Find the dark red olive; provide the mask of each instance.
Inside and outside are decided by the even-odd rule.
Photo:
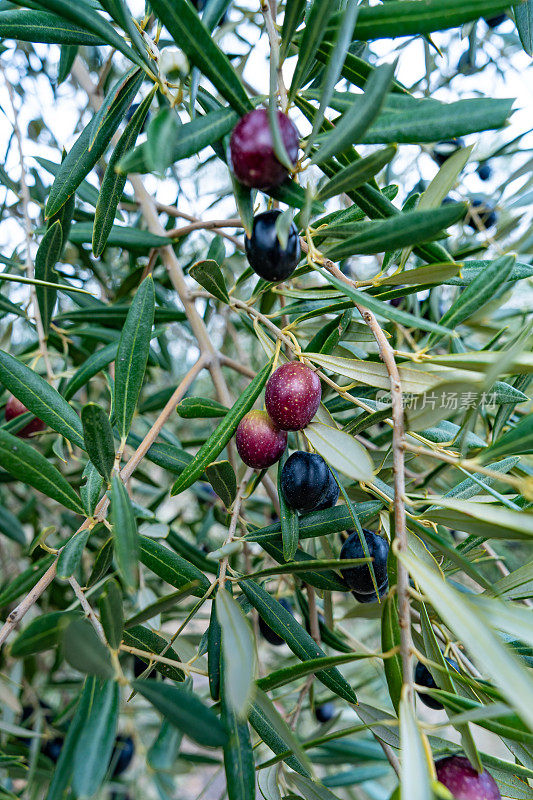
[[[301,253],[300,242],[297,226],[292,222],[289,231],[286,248],[281,246],[276,229],[276,220],[282,213],[278,210],[274,210],[255,215],[251,238],[244,237],[246,255],[249,263],[255,273],[265,280],[272,282],[284,281],[291,276],[299,262]]]
[[[233,130],[230,141],[230,155],[234,173],[237,179],[246,186],[262,189],[279,186],[288,177],[288,170],[278,160],[275,154],[268,113],[265,109],[254,109],[241,118]],[[278,111],[278,121],[282,139],[291,163],[296,164],[299,145],[299,132],[288,116]]]
[[[10,395],[7,401],[5,409],[5,418],[7,422],[23,414],[28,412],[28,410],[24,404],[12,395]],[[38,417],[34,417],[28,424],[15,434],[20,438],[27,438],[35,433],[43,430],[46,428],[46,424],[40,419]]]
[[[436,771],[438,780],[449,790],[455,800],[501,800],[501,794],[494,779],[486,769],[479,773],[473,768],[467,758],[458,755],[443,758],[435,762]]]
[[[300,362],[288,362],[279,367],[268,380],[265,392],[265,403],[267,411],[271,418],[278,427],[284,430],[301,430],[309,424],[318,410],[321,398],[321,387],[320,380],[314,371]]]
[[[423,663],[419,661],[416,666],[415,673],[415,683],[423,687],[430,689],[440,689],[435,681],[430,671]],[[425,693],[418,692],[419,699],[427,706],[435,710],[439,710],[443,709],[442,703],[438,700]],[[446,659],[448,666],[453,670],[459,671],[457,663],[451,659]]]
[[[259,616],[259,629],[264,639],[273,646],[281,646],[285,641],[264,621],[262,617]],[[289,601],[284,598],[280,598],[278,602],[290,613],[293,614],[292,606]]]
[[[240,422],[236,432],[236,442],[238,453],[245,464],[256,469],[265,469],[279,460],[287,445],[287,433],[276,426],[267,413],[260,410],[252,410],[246,414]]]
[[[283,467],[281,477],[281,489],[288,506],[301,513],[309,512],[318,508],[326,508],[336,504],[338,499],[339,489],[334,477],[322,456],[302,451],[297,451],[288,458]]]
[[[387,558],[389,550],[389,546],[386,539],[369,530],[363,530],[369,554],[373,561],[374,574],[380,598],[388,591]],[[354,566],[340,569],[344,579],[355,598],[362,603],[374,602],[377,598],[370,570],[367,564]],[[340,555],[341,559],[351,559],[366,558],[358,532],[354,530],[343,544]]]

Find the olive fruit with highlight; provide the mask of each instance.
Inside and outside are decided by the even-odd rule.
[[[321,455],[298,451],[288,458],[283,467],[281,475],[281,490],[288,505],[293,509],[301,513],[333,506],[337,502],[339,494],[339,488],[329,467]]]
[[[276,222],[281,213],[278,209],[256,215],[253,222],[252,234],[250,238],[245,235],[245,250],[248,261],[255,273],[265,280],[272,282],[284,281],[291,276],[299,262],[301,253],[300,242],[297,226],[292,222],[289,231],[286,247],[282,247],[277,235]]]
[[[386,539],[369,530],[363,530],[364,535],[369,555],[372,559],[375,578],[380,598],[388,591],[387,559],[389,550],[389,546]],[[357,600],[362,603],[374,602],[377,597],[368,563],[358,565],[341,569],[342,576]],[[353,531],[343,544],[340,555],[341,559],[357,559],[366,557],[357,531]]]
[[[452,756],[440,759],[435,762],[435,766],[438,780],[449,790],[455,800],[501,800],[501,794],[495,781],[491,774],[485,769],[480,774],[472,767],[468,759],[462,756]]]
[[[249,187],[263,189],[279,186],[288,176],[288,169],[276,158],[267,109],[254,109],[241,118],[233,130],[230,140],[230,156],[234,174],[239,182]],[[278,110],[278,122],[281,135],[289,159],[294,165],[297,160],[299,144],[299,132],[288,116]]]
[[[416,666],[415,673],[415,683],[420,686],[430,689],[440,689],[435,681],[430,671],[423,663],[419,661]],[[428,694],[419,692],[418,695],[421,701],[427,706],[435,710],[442,710],[443,706],[440,701]],[[446,659],[448,666],[453,670],[458,671],[458,666],[456,662],[450,659]]]
[[[239,423],[236,433],[236,442],[238,453],[245,464],[256,469],[264,469],[277,462],[285,450],[287,443],[287,433],[276,425],[265,411],[254,410],[247,413]]]
[[[10,395],[5,406],[5,416],[6,422],[16,418],[21,415],[28,412],[28,410],[24,404],[12,395]],[[20,438],[27,438],[35,433],[46,429],[46,425],[40,418],[36,417],[14,435]]]
[[[265,403],[267,411],[274,423],[283,430],[301,430],[309,424],[317,412],[321,398],[321,387],[320,380],[314,371],[300,362],[288,362],[279,367],[268,380],[265,392]]]
[[[259,629],[264,639],[269,643],[275,646],[279,646],[284,644],[284,640],[265,622],[261,616],[259,616]],[[284,598],[280,598],[278,602],[290,613],[292,614],[292,607],[288,600]]]

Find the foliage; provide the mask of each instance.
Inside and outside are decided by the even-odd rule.
[[[13,394],[29,411],[0,423],[1,632],[0,796],[5,798],[194,797],[223,769],[228,800],[264,798],[433,800],[448,795],[437,781],[433,760],[462,750],[475,768],[491,771],[504,798],[533,799],[533,634],[531,343],[530,307],[533,247],[530,225],[531,162],[526,131],[514,121],[513,100],[484,93],[497,69],[505,77],[531,48],[532,0],[508,9],[504,0],[392,0],[377,4],[319,0],[240,4],[225,0],[154,0],[144,9],[124,0],[0,0],[2,126],[10,125],[0,176],[2,205],[0,403]],[[235,452],[234,433],[246,413],[263,405],[264,386],[277,365],[296,358],[319,372],[323,401],[312,424],[289,435],[289,449],[318,452],[330,466],[341,491],[338,505],[298,516],[280,492],[283,464],[260,471],[245,468]],[[287,112],[301,131],[301,157],[284,184],[259,191],[237,183],[228,160],[230,133],[245,112],[266,106],[276,157],[289,164],[276,109]],[[389,542],[388,593],[374,603],[357,603],[342,576],[340,552],[346,531],[379,531]],[[242,234],[251,234],[254,212],[279,207],[276,230],[280,246],[295,222],[303,255],[290,280],[276,284],[256,277],[245,258]],[[80,116],[60,133],[39,93]],[[417,660],[427,665],[435,687],[416,692],[412,678]],[[334,717],[319,723],[315,709],[334,700]],[[422,704],[424,690],[443,706],[429,713]],[[26,438],[25,426],[36,416],[46,427]],[[456,68],[459,28],[467,45]],[[451,156],[440,158],[438,146],[451,140]],[[412,80],[423,52],[425,75]],[[498,27],[491,20],[506,10],[509,17]]]

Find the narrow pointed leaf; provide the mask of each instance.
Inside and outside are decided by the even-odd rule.
[[[391,84],[394,75],[395,63],[389,65],[385,64],[377,68],[368,80],[365,89],[365,102],[358,104],[356,109],[348,111],[337,121],[333,131],[329,133],[325,142],[312,157],[312,163],[319,164],[342,151],[352,144],[357,143],[379,113]]]
[[[38,10],[21,8],[2,11],[0,15],[0,39],[15,39],[26,42],[68,45],[99,45],[103,43],[103,39],[99,36],[74,23],[58,15]]]
[[[101,407],[95,403],[88,403],[83,407],[81,415],[85,445],[89,457],[101,476],[108,482],[113,468],[115,452],[113,432],[107,415]]]
[[[231,713],[240,719],[246,718],[253,693],[253,684],[255,664],[255,654],[252,630],[239,605],[224,588],[219,588],[216,597],[216,613],[222,636],[222,651],[224,662],[224,700]]]
[[[112,480],[111,497],[111,513],[116,561],[119,572],[127,587],[131,589],[136,586],[138,575],[137,566],[140,548],[136,522],[132,505],[126,488],[118,476],[114,476]]]
[[[451,307],[441,318],[440,324],[450,328],[454,328],[463,322],[485,305],[494,295],[497,290],[507,279],[511,272],[515,260],[514,256],[502,256],[491,263],[489,267],[477,276],[473,282],[468,285]],[[438,338],[435,334],[431,339],[433,344]]]
[[[99,603],[100,617],[109,646],[115,650],[118,650],[123,635],[124,617],[122,601],[122,593],[116,579],[111,579],[106,582],[104,589],[99,599]]]
[[[119,51],[130,61],[142,66],[142,60],[138,54],[127,45],[125,40],[113,27],[110,23],[88,4],[73,4],[68,0],[33,0],[32,5],[40,6],[46,11],[54,12],[60,17],[70,21],[99,38]]]
[[[119,686],[114,680],[107,680],[96,685],[88,715],[78,738],[73,756],[73,788],[77,797],[84,798],[92,797],[99,788],[105,777],[113,749],[118,719],[119,705]]]
[[[77,670],[85,674],[96,676],[104,680],[112,678],[114,673],[109,649],[99,638],[88,619],[75,619],[65,630],[63,636],[63,650],[66,661]]]
[[[318,200],[325,200],[329,198],[340,194],[345,191],[353,189],[366,182],[388,164],[394,156],[396,152],[396,146],[389,146],[366,157],[354,162],[330,179],[320,190],[318,194]]]
[[[154,315],[155,301],[153,279],[149,275],[139,287],[131,304],[120,338],[115,365],[114,406],[116,421],[121,439],[126,439],[135,411],[143,380],[148,358]]]
[[[209,79],[235,110],[241,115],[249,111],[252,107],[241,82],[230,61],[217,45],[208,29],[204,26],[192,4],[186,0],[155,0],[151,3],[154,12],[166,27],[176,43],[185,53],[191,62]]]
[[[180,588],[191,581],[197,582],[197,586],[192,593],[200,597],[206,592],[210,585],[209,581],[202,571],[177,553],[155,540],[145,537],[140,537],[139,541],[140,551],[140,558],[143,564],[168,583],[176,588]]]
[[[38,451],[27,443],[5,431],[0,429],[0,465],[13,476],[24,483],[33,487],[77,514],[85,515],[84,508],[78,495],[57,469]]]
[[[134,689],[141,694],[161,713],[175,726],[190,738],[202,746],[209,747],[221,747],[226,743],[228,736],[224,726],[214,712],[202,703],[194,693],[183,687],[166,683],[158,683],[146,680],[138,680],[133,683]]]
[[[122,196],[127,177],[126,174],[117,173],[117,166],[123,157],[132,149],[144,123],[155,92],[155,87],[137,108],[115,147],[110,157],[102,183],[95,212],[92,240],[93,253],[97,257],[101,255],[111,231],[119,202]]]
[[[238,582],[249,601],[257,610],[266,623],[284,640],[297,657],[304,661],[314,658],[325,656],[323,652],[312,638],[296,621],[292,615],[277,601],[273,598],[258,584],[250,580],[243,580]],[[330,689],[350,703],[357,702],[353,690],[337,669],[317,670],[316,677]]]
[[[299,542],[299,521],[297,512],[289,506],[285,500],[281,486],[281,476],[283,467],[287,459],[287,453],[285,452],[280,460],[278,467],[278,480],[277,484],[280,509],[280,519],[283,548],[283,556],[286,561],[290,561],[294,558]]]
[[[85,546],[91,532],[90,529],[87,529],[75,534],[62,548],[58,558],[57,567],[57,573],[58,577],[67,578],[72,576],[76,571],[80,563]]]
[[[63,240],[63,236],[61,224],[58,220],[49,228],[42,239],[35,257],[35,278],[41,281],[57,282],[58,276],[54,268],[61,254]],[[57,289],[36,285],[36,291],[42,323],[45,334],[48,332],[53,312],[57,294]]]
[[[189,273],[200,285],[216,297],[220,301],[227,304],[230,302],[225,280],[219,265],[213,260],[199,261],[190,268]]]
[[[100,110],[84,129],[59,167],[47,201],[45,211],[47,218],[53,216],[76,190],[98,161],[106,149],[133,99],[142,81],[142,76],[136,71],[129,71],[119,83],[119,89],[116,84],[110,91],[112,101],[106,98]]]
[[[17,359],[4,351],[0,351],[0,382],[34,414],[58,433],[65,437],[74,444],[84,449],[82,425],[80,419],[74,410],[58,392],[43,378]]]

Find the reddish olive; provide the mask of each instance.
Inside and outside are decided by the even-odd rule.
[[[10,395],[7,401],[5,409],[5,418],[7,422],[23,414],[28,412],[28,410],[24,404],[12,395]],[[21,438],[27,438],[35,433],[45,429],[46,425],[42,420],[36,417],[15,434]]]
[[[233,130],[230,141],[230,155],[234,173],[239,182],[253,188],[266,189],[280,185],[288,176],[288,169],[280,163],[275,154],[273,140],[267,111],[263,109],[254,109],[241,118]],[[278,123],[282,139],[291,163],[296,164],[299,145],[299,132],[288,116],[278,110]]]
[[[265,404],[269,415],[276,425],[283,430],[301,430],[309,424],[317,412],[321,398],[321,387],[320,380],[314,371],[300,362],[288,362],[279,367],[268,380],[265,392]]]
[[[254,410],[247,413],[240,422],[236,432],[236,442],[238,453],[245,464],[256,469],[265,469],[279,460],[287,445],[287,433],[276,426],[269,416],[265,411]]]
[[[447,788],[456,800],[501,800],[501,794],[493,777],[486,769],[479,773],[473,768],[466,757],[458,756],[452,756],[443,758],[435,762],[436,771],[438,780]]]

